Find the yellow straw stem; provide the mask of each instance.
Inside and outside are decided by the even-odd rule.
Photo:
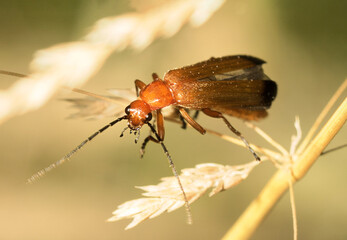
[[[232,226],[223,238],[223,240],[227,240],[236,239],[240,240],[247,239],[251,236],[265,217],[277,202],[282,195],[286,192],[289,186],[288,183],[288,178],[293,184],[304,176],[322,152],[344,124],[347,118],[347,98],[345,98],[343,102],[317,135],[303,151],[293,166],[291,174],[289,171],[282,170],[278,170],[263,189],[258,196],[249,206],[239,218],[236,223]]]

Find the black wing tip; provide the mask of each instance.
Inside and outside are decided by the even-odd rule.
[[[271,80],[267,80],[265,81],[264,82],[265,86],[264,87],[264,91],[265,95],[264,96],[264,100],[268,105],[270,107],[272,102],[274,101],[277,95],[277,86],[276,82],[275,82]]]

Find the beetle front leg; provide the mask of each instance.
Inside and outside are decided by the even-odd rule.
[[[156,116],[157,114],[156,120],[157,118],[157,124],[158,134],[160,138],[161,139],[157,139],[163,141],[164,139],[165,133],[164,122],[164,118],[162,114],[160,109],[159,109],[157,110],[156,111]]]
[[[141,92],[146,86],[146,84],[140,80],[136,79],[134,83],[135,83],[136,92],[137,98],[139,95],[139,88]]]
[[[164,122],[164,118],[162,114],[160,109],[156,110],[156,117],[158,132],[159,139],[154,138],[152,135],[147,136],[142,144],[140,151],[141,158],[143,158],[145,151],[145,149],[149,141],[152,141],[156,143],[159,143],[164,140],[165,133]]]
[[[143,158],[145,151],[145,149],[149,141],[152,141],[156,143],[159,143],[159,140],[155,139],[153,136],[149,135],[150,136],[147,136],[142,144],[140,151],[140,158]]]

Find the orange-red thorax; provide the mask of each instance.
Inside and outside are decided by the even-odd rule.
[[[172,93],[170,89],[164,81],[159,80],[155,81],[154,81],[146,86],[140,93],[140,99],[147,103],[151,109],[152,111],[163,108],[172,104],[176,102],[175,101]]]

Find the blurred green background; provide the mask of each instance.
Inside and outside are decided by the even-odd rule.
[[[191,227],[185,224],[186,214],[183,208],[148,221],[129,231],[122,230],[130,221],[110,223],[105,222],[118,205],[128,200],[139,198],[142,192],[133,186],[156,184],[161,177],[170,176],[171,172],[160,146],[151,143],[143,160],[139,158],[139,145],[134,145],[134,136],[118,137],[124,125],[120,124],[99,137],[74,157],[73,161],[55,170],[34,185],[25,185],[25,179],[38,170],[57,160],[97,129],[111,120],[90,121],[65,119],[73,111],[68,104],[59,100],[63,97],[80,97],[76,94],[56,97],[39,110],[13,119],[0,126],[0,239],[214,239],[221,238],[247,206],[257,195],[276,169],[268,162],[257,167],[246,181],[234,188],[212,198],[205,196],[192,205],[194,223]],[[304,135],[327,102],[346,76],[347,56],[346,1],[269,1],[249,1],[229,1],[205,24],[197,29],[187,26],[170,39],[159,39],[142,52],[128,50],[112,55],[97,75],[82,88],[93,92],[104,93],[107,88],[132,88],[134,79],[150,82],[152,72],[157,72],[161,77],[169,69],[224,55],[247,54],[256,56],[266,60],[265,71],[279,86],[278,95],[267,119],[259,123],[260,127],[288,149],[293,131],[294,116],[299,115]],[[69,1],[64,0],[44,1],[13,0],[0,2],[0,69],[26,73],[34,52],[58,43],[76,40],[83,36],[97,19],[107,16],[117,15],[131,11],[128,1],[99,0]],[[346,222],[346,148],[320,158],[302,181],[294,186],[300,239],[347,239]],[[178,169],[193,167],[199,163],[212,162],[231,165],[248,162],[252,158],[248,151],[210,135],[202,136],[191,128],[185,131],[173,123],[166,123],[166,143]],[[256,232],[252,239],[292,239],[292,222],[289,195],[285,194]],[[269,146],[239,120],[231,119],[232,123],[252,142],[264,146]],[[200,115],[199,122],[204,126],[229,134],[223,122]],[[331,143],[329,148],[346,143],[347,132],[345,127]],[[5,90],[17,79],[1,75],[0,87]]]

